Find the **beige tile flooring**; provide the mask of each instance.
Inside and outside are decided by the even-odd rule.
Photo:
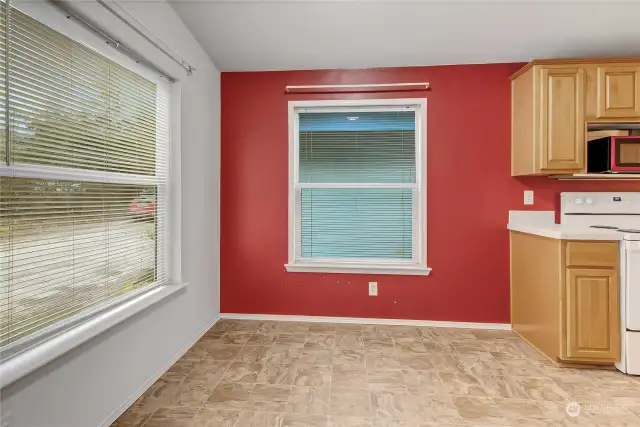
[[[221,320],[111,426],[122,427],[425,427],[429,426],[580,427],[640,427],[640,380],[614,371],[557,368],[542,358],[538,353],[509,331],[497,331],[395,326]],[[580,415],[568,416],[565,410],[570,401],[579,403]]]

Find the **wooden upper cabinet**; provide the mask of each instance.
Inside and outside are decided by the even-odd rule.
[[[584,69],[577,67],[569,68],[540,68],[540,93],[539,148],[540,152],[539,167],[541,171],[549,170],[556,171],[579,171],[583,169],[585,164],[585,74]]]
[[[583,172],[585,168],[585,107],[586,77],[584,69],[579,66],[534,66],[512,80],[512,175],[544,175],[562,173],[576,173]]]
[[[631,118],[640,118],[640,66],[636,65],[610,65],[598,65],[596,73],[596,118],[600,119]]]
[[[532,175],[574,174],[586,172],[587,144],[586,123],[640,123],[640,58],[594,58],[592,59],[534,60],[511,76],[512,84],[512,176]]]
[[[616,362],[620,356],[619,294],[618,273],[617,269],[584,269],[568,268],[567,273],[566,284],[565,313],[566,326],[565,330],[566,338],[563,358],[569,360],[603,362]]]

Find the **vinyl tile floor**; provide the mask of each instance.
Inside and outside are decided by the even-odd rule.
[[[640,427],[640,380],[615,371],[556,368],[512,332],[500,331],[397,326],[220,320],[115,422],[112,427],[466,427]]]

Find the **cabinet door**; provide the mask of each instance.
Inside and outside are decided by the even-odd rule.
[[[615,361],[619,359],[620,353],[620,309],[619,304],[618,274],[617,270],[597,269],[568,269],[567,273],[565,309],[566,319],[566,355],[568,359],[591,361],[595,360],[608,361]]]
[[[548,170],[575,172],[583,169],[585,164],[585,130],[586,126],[585,109],[585,71],[581,68],[545,68],[541,68],[540,119],[540,167],[541,171]]]
[[[597,118],[640,118],[640,66],[605,65],[597,67]]]

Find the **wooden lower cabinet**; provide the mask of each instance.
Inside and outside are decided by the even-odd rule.
[[[618,242],[606,242],[564,241],[511,231],[511,313],[512,329],[555,363],[589,364],[612,364],[620,358],[620,314]]]
[[[591,269],[569,268],[567,271],[565,300],[564,304],[566,325],[565,329],[566,337],[563,358],[568,359],[603,361],[616,361],[620,351],[620,322],[619,315],[620,311],[618,271],[607,269]]]

